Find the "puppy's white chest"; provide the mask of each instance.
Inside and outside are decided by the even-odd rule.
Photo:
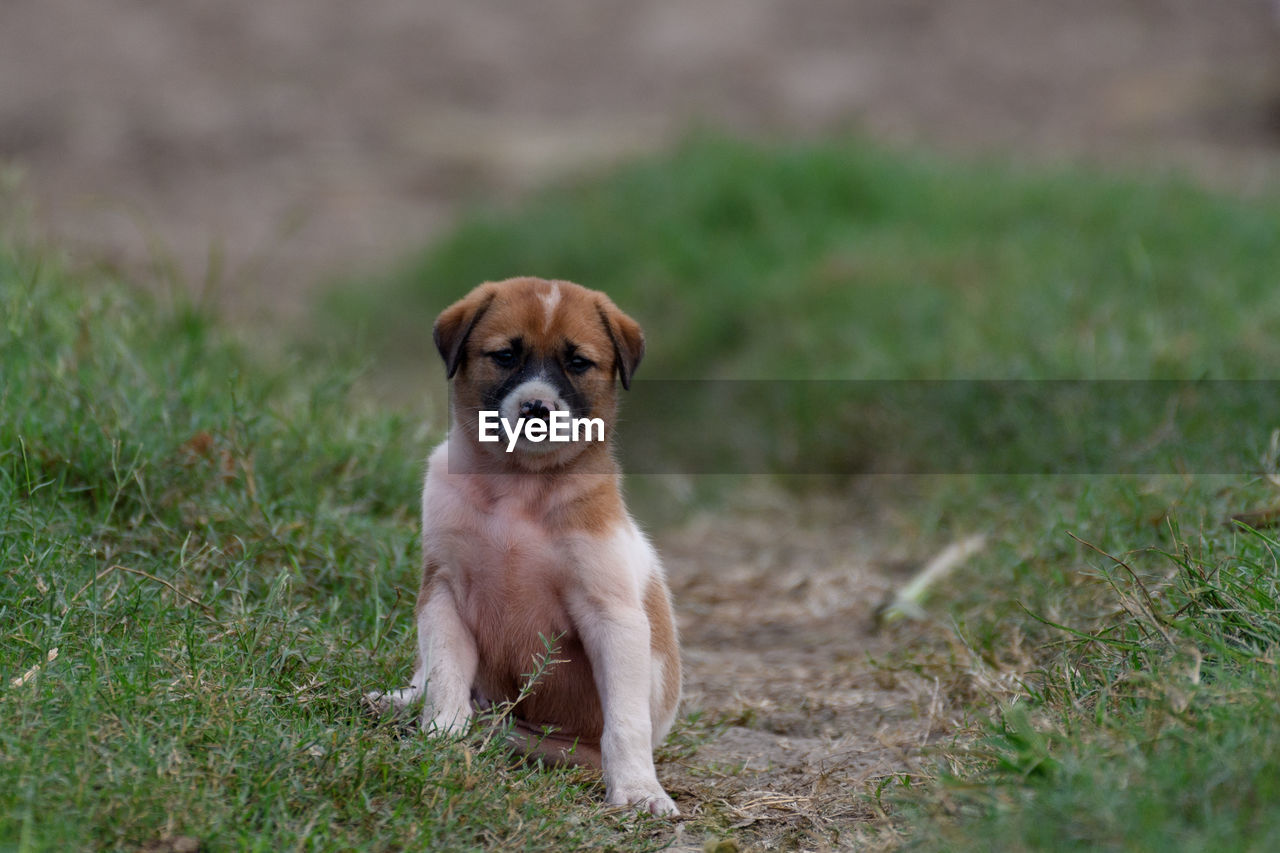
[[[480,520],[479,524],[455,531],[448,538],[452,546],[448,561],[459,572],[480,583],[506,581],[512,583],[558,583],[564,572],[569,552],[567,547],[547,534],[541,525],[511,513],[496,512]]]
[[[548,534],[542,526],[516,510],[499,504],[483,515],[472,517],[471,522],[448,530],[437,530],[436,540],[441,546],[440,563],[457,595],[464,620],[472,630],[496,630],[505,625],[521,625],[535,633],[562,630],[567,621],[562,600],[572,558],[569,547]]]

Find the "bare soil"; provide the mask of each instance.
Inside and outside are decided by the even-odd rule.
[[[907,529],[870,492],[799,499],[771,492],[758,492],[732,513],[703,516],[660,539],[679,616],[686,673],[685,711],[701,714],[689,730],[679,730],[661,755],[660,776],[685,813],[703,818],[739,842],[764,849],[824,849],[869,841],[864,829],[874,824],[883,831],[873,840],[890,847],[896,838],[873,794],[878,786],[935,775],[940,760],[929,748],[971,736],[973,723],[990,704],[977,699],[1008,698],[1018,683],[1014,669],[997,672],[975,660],[946,626],[930,622],[880,624],[875,611],[927,561],[926,543],[895,541],[892,531]]]

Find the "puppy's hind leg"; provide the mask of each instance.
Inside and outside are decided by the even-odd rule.
[[[546,732],[521,720],[517,719],[507,737],[508,744],[532,761],[541,760],[553,766],[583,766],[601,770],[603,764],[599,744],[556,732]]]

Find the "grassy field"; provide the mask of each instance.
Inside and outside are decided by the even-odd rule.
[[[0,461],[0,848],[24,851],[138,847],[168,837],[204,839],[212,849],[590,848],[647,836],[644,826],[620,817],[585,820],[600,792],[571,774],[524,768],[491,743],[429,743],[364,717],[357,702],[362,690],[400,679],[387,649],[407,650],[405,633],[414,590],[392,586],[415,576],[414,509],[423,436],[402,418],[352,410],[342,367],[251,366],[208,320],[183,307],[159,307],[109,281],[66,277],[50,256],[7,253],[0,257],[0,358],[4,366]]]
[[[418,463],[443,422],[437,405],[371,405],[357,387],[370,350],[387,376],[436,365],[424,333],[436,310],[480,280],[530,271],[598,286],[663,337],[643,367],[648,377],[747,379],[1170,378],[1271,379],[1280,363],[1280,202],[1230,200],[1175,181],[1126,180],[1074,172],[1043,174],[891,154],[854,143],[777,150],[703,139],[665,157],[473,219],[392,276],[335,294],[315,340],[359,317],[359,335],[280,365],[251,360],[211,319],[184,303],[154,303],[102,275],[65,273],[53,250],[0,252],[0,849],[137,848],[163,838],[200,838],[212,849],[653,849],[671,838],[660,824],[599,809],[600,785],[584,774],[530,770],[483,737],[441,745],[371,721],[358,708],[360,691],[399,682],[408,663]],[[864,794],[891,812],[893,837],[949,848],[1134,847],[1269,849],[1280,836],[1280,817],[1272,807],[1277,765],[1277,560],[1275,534],[1224,524],[1231,514],[1280,504],[1272,422],[1232,420],[1221,426],[1251,474],[1195,476],[1179,470],[1223,470],[1190,445],[1158,476],[947,476],[916,481],[900,536],[944,540],[951,531],[987,530],[993,544],[940,588],[931,607],[990,668],[1022,676],[1017,701],[973,707],[984,729],[933,752],[934,779],[907,787],[884,778]],[[841,483],[809,478],[790,487],[838,489]],[[815,446],[840,440],[819,431],[800,438]]]

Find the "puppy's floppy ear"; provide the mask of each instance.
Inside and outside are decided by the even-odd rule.
[[[465,297],[448,307],[438,317],[433,328],[433,339],[446,365],[447,378],[452,379],[460,366],[464,353],[465,345],[472,331],[494,299],[494,294],[489,288],[477,288]]]
[[[638,323],[625,314],[606,298],[597,304],[597,310],[613,345],[617,372],[624,389],[629,389],[632,376],[643,357],[645,349],[644,333]]]

